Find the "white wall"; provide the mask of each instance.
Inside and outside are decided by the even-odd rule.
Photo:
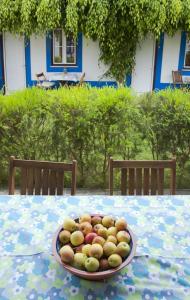
[[[181,36],[181,32],[176,33],[173,37],[169,37],[169,36],[165,34],[164,37],[164,42],[163,53],[162,64],[161,79],[161,83],[172,83],[172,71],[178,70],[179,56],[180,50]]]
[[[83,37],[83,41],[82,62],[82,72],[85,72],[85,80],[88,81],[95,81],[104,80],[109,81],[109,79],[104,77],[105,78],[101,78],[103,74],[104,74],[106,70],[106,66],[103,63],[99,64],[99,56],[100,52],[99,49],[98,42],[94,42]],[[32,36],[30,40],[31,58],[31,74],[32,80],[36,80],[35,75],[36,73],[40,73],[42,72],[47,73],[46,68],[46,40],[45,36],[43,37],[38,37]],[[48,74],[53,74],[50,72],[48,72]]]
[[[6,92],[9,93],[13,92],[17,90],[25,88],[26,84],[25,71],[25,55],[24,42],[24,38],[18,37],[19,36],[14,36],[9,33],[5,33],[4,36],[4,54],[5,74],[5,78]]]
[[[44,36],[40,37],[40,36],[37,37],[33,35],[30,39],[30,43],[31,59],[31,78],[32,80],[36,80],[36,78],[35,74],[43,72],[46,73],[46,40]]]
[[[105,72],[106,72],[107,68],[102,62],[99,62],[100,51],[99,46],[97,41],[95,42],[91,40],[87,40],[87,39],[83,37],[83,72],[85,72],[86,76],[85,75],[85,80],[90,81],[111,81],[111,79],[104,77],[102,77]]]
[[[146,38],[137,49],[135,60],[136,60],[136,64],[132,74],[132,81],[131,85],[134,90],[139,93],[151,91],[152,89],[153,84],[154,68],[155,45],[155,40],[152,38]]]

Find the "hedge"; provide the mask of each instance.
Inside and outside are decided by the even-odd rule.
[[[73,87],[49,91],[45,91],[35,88],[28,89],[6,96],[0,96],[0,186],[7,185],[8,169],[8,160],[10,155],[25,159],[36,159],[58,161],[69,161],[76,159],[78,163],[77,186],[89,188],[107,188],[108,162],[109,156],[122,159],[166,159],[176,155],[178,164],[177,181],[178,187],[186,188],[190,186],[189,174],[190,170],[190,95],[188,91],[174,90],[169,90],[137,96],[131,89],[125,88],[116,89],[107,87],[101,89],[84,87]]]

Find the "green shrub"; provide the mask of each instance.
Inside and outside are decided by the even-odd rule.
[[[139,97],[131,89],[125,88],[116,89],[108,87],[103,88],[73,87],[75,88],[61,88],[57,90],[45,91],[35,88],[27,89],[8,96],[0,96],[0,175],[1,185],[7,184],[8,159],[10,155],[25,159],[34,159],[58,161],[69,161],[76,159],[78,163],[77,186],[82,187],[95,188],[108,187],[107,177],[108,173],[108,159],[111,155],[116,159],[166,159],[176,156],[178,165],[177,174],[178,187],[186,188],[190,186],[189,168],[190,164],[190,93],[179,90],[166,90],[155,93],[145,94]],[[120,185],[120,174],[116,174],[116,186]]]
[[[4,170],[7,169],[7,162],[10,155],[15,155],[16,157],[28,159],[40,159],[60,161],[70,161],[75,158],[78,163],[78,186],[89,187],[102,187],[107,185],[107,176],[108,160],[109,156],[125,158],[135,158],[136,154],[140,152],[141,146],[141,134],[139,130],[141,118],[138,107],[134,103],[134,96],[130,89],[116,89],[107,87],[103,89],[89,88],[63,88],[58,90],[46,91],[34,88],[18,92],[12,95],[0,98],[0,106],[1,120],[0,129],[1,147],[0,151],[1,159],[1,171],[0,175],[2,180],[7,177]]]
[[[142,113],[145,117],[145,135],[151,149],[152,155],[154,159],[165,159],[173,157],[176,157],[178,165],[178,187],[185,187],[183,183],[186,182],[186,187],[188,182],[190,187],[190,180],[184,180],[188,173],[185,171],[185,167],[190,158],[190,92],[178,89],[167,89],[159,92],[147,95],[142,95],[141,104]]]

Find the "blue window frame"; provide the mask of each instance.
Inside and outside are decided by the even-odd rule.
[[[48,32],[46,36],[46,62],[47,72],[63,72],[66,67],[67,72],[82,72],[82,33],[78,34],[78,38],[76,44],[76,61],[73,62],[75,63],[61,63],[63,64],[58,63],[56,64],[53,59],[53,48],[54,50],[53,43],[53,32]]]
[[[0,34],[0,90],[3,88],[4,84],[4,67],[3,52],[3,38],[1,32]]]
[[[190,66],[185,66],[186,56],[187,51],[186,47],[187,43],[187,33],[183,31],[181,34],[181,38],[180,51],[179,57],[178,70],[180,70],[182,74],[183,75],[190,75]]]

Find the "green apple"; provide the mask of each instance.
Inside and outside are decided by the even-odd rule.
[[[107,235],[110,236],[108,235],[116,236],[118,231],[117,228],[112,226],[111,228],[110,226],[107,230]]]
[[[111,242],[115,244],[116,246],[117,244],[117,238],[115,236],[109,235],[106,241],[107,242]]]
[[[114,226],[114,219],[110,216],[104,216],[102,220],[103,227],[104,226],[108,228]]]
[[[74,258],[72,265],[74,267],[78,269],[84,269],[86,258],[87,260],[87,256],[85,254],[81,253],[75,253]]]
[[[128,232],[126,231],[120,231],[118,232],[116,237],[117,237],[118,242],[124,242],[129,243],[130,241],[130,236]]]
[[[59,239],[62,244],[65,244],[69,242],[70,240],[71,233],[70,232],[66,230],[62,230],[59,234]]]
[[[101,228],[100,229],[99,227],[98,232],[97,234],[105,239],[107,238],[107,228],[105,227]]]
[[[85,267],[87,271],[92,272],[96,272],[99,268],[99,263],[98,259],[97,259],[93,257],[90,257],[86,259],[85,262]]]
[[[117,255],[118,253],[121,257],[125,257],[129,255],[130,251],[130,247],[128,243],[124,242],[120,242],[117,246],[117,251],[116,249]]]
[[[91,216],[89,214],[86,214],[82,215],[79,219],[79,223],[87,222],[91,223]]]
[[[89,256],[89,251],[91,247],[91,244],[87,244],[83,246],[82,249],[82,253],[86,255],[87,256]]]
[[[77,246],[81,245],[84,241],[84,236],[82,232],[80,231],[76,231],[72,233],[70,239],[70,240],[73,246]]]
[[[103,251],[105,255],[105,256],[109,257],[107,256],[111,256],[110,255],[115,253],[117,248],[115,244],[111,242],[106,242],[103,246]]]
[[[113,254],[109,256],[108,261],[109,265],[112,267],[117,267],[122,264],[122,260],[121,256],[120,256],[117,254]]]
[[[63,221],[63,226],[64,230],[66,230],[70,232],[73,232],[76,228],[77,227],[75,221],[73,219],[69,218],[65,218],[64,223]]]
[[[103,254],[103,249],[101,245],[96,243],[97,244],[92,244],[89,250],[89,255],[98,259],[100,259]]]
[[[96,233],[98,233],[98,231],[100,228],[104,228],[105,227],[101,224],[96,224],[95,226],[94,224],[93,231]]]

